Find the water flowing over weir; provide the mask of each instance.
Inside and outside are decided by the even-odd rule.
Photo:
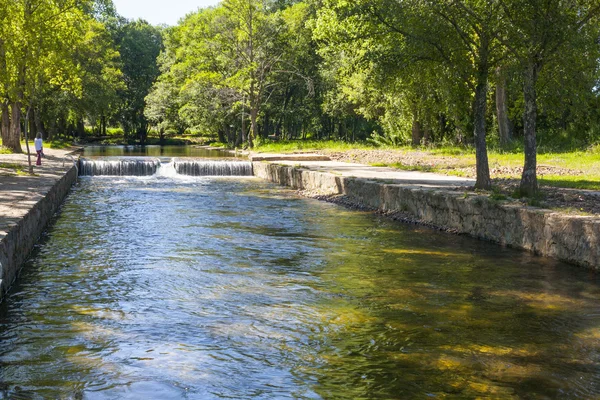
[[[163,160],[155,158],[144,158],[88,159],[81,158],[79,162],[79,174],[82,176],[150,176],[157,175],[170,176],[173,170],[175,174],[193,176],[253,176],[252,162],[244,161],[212,161],[200,159],[190,159],[186,160],[174,159]]]
[[[242,162],[236,161],[232,162],[216,161],[181,160],[174,160],[174,167],[178,174],[193,176],[253,176],[252,162]]]
[[[140,159],[104,159],[100,160],[80,159],[79,164],[79,175],[84,176],[150,176],[155,174],[161,165],[160,159],[148,159],[142,158]]]

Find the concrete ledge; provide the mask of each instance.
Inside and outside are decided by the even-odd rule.
[[[485,196],[470,195],[450,190],[421,188],[399,184],[386,184],[365,179],[339,176],[329,173],[298,169],[294,167],[256,162],[253,167],[255,176],[279,184],[328,196],[343,195],[354,204],[385,212],[406,212],[422,222],[512,247],[523,249],[595,270],[600,270],[600,217],[572,216],[537,208],[505,204],[492,200]]]
[[[65,172],[63,176],[59,179],[55,183],[42,198],[35,202],[23,216],[11,223],[5,234],[0,240],[0,300],[14,282],[22,265],[27,259],[45,228],[62,203],[77,178],[77,168],[73,166]]]

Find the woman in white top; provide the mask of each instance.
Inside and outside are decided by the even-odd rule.
[[[37,158],[36,165],[40,166],[41,164],[41,159],[43,155],[43,144],[42,137],[41,133],[38,133],[34,141],[35,149],[37,153]]]

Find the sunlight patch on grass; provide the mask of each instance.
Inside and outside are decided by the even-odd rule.
[[[57,140],[44,143],[44,146],[48,148],[55,149],[63,149],[68,148],[72,146],[72,142],[68,141]]]
[[[10,176],[10,174],[15,174],[19,176],[28,176],[29,174],[26,166],[16,163],[14,163],[0,162],[0,169],[10,170],[8,176]]]
[[[342,151],[362,149],[374,149],[374,147],[367,144],[348,143],[332,141],[281,141],[277,142],[269,142],[261,144],[253,149],[256,151],[263,152],[279,152],[281,153],[297,151],[310,151],[321,150]]]
[[[555,175],[557,176],[549,175],[547,176],[540,177],[539,182],[541,186],[568,188],[590,190],[600,190],[600,176],[588,175]]]

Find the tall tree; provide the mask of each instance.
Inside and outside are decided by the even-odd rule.
[[[127,136],[135,134],[143,144],[146,140],[148,131],[148,122],[144,114],[145,100],[154,82],[160,74],[157,59],[160,53],[162,45],[162,36],[159,28],[153,26],[142,20],[127,22],[118,30],[118,46],[121,57],[121,68],[126,89],[120,91],[121,102],[121,108],[119,112],[119,119]]]
[[[593,23],[597,21],[600,14],[600,3],[595,0],[518,0],[502,3],[505,18],[510,22],[505,25],[505,29],[498,37],[516,60],[522,73],[524,105],[523,121],[525,146],[524,145],[525,160],[520,185],[522,195],[533,196],[538,192],[537,170],[537,149],[536,128],[538,113],[538,98],[537,85],[540,74],[548,65],[561,60],[559,56],[564,49],[575,47],[584,52],[591,46],[595,46],[598,39],[597,30]]]
[[[226,0],[222,2],[223,18],[217,19],[220,31],[217,45],[234,68],[227,80],[229,86],[238,90],[242,95],[242,108],[246,109],[246,102],[249,109],[251,125],[247,140],[248,146],[252,147],[254,138],[258,137],[258,116],[264,101],[270,89],[269,79],[275,68],[282,59],[284,50],[279,33],[283,25],[278,13],[269,13],[266,2],[259,0]]]
[[[29,109],[34,107],[39,98],[42,86],[46,83],[51,83],[56,86],[77,90],[80,83],[75,72],[77,67],[73,62],[71,55],[73,46],[81,37],[89,20],[82,8],[92,2],[75,0],[14,0],[5,10],[4,27],[0,44],[0,63],[4,68],[2,75],[4,96],[3,114],[7,115],[7,104],[11,104],[10,121],[4,117],[3,129],[3,144],[16,152],[20,152],[21,121],[23,108]]]
[[[469,87],[473,94],[472,109],[477,165],[476,188],[487,189],[491,187],[486,144],[486,116],[489,72],[498,60],[500,47],[496,37],[501,27],[501,9],[498,2],[482,2],[474,0],[446,0],[442,1],[414,0],[399,2],[392,0],[362,0],[354,2],[339,0],[323,0],[323,7],[319,12],[321,22],[317,26],[317,31],[329,32],[334,47],[358,54],[364,64],[385,66],[384,70],[407,81],[424,81],[430,77],[420,75],[418,70],[409,71],[408,64],[437,64],[438,75],[450,74]],[[419,124],[420,117],[413,101],[413,128]],[[411,71],[413,78],[405,79]]]

